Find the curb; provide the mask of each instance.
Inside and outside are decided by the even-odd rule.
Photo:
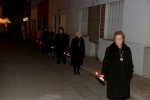
[[[139,95],[135,93],[131,90],[131,92],[130,90],[131,95],[130,99],[127,100],[148,100]],[[95,77],[95,73],[90,70],[87,68],[83,66],[81,66],[81,70],[82,69],[88,72],[93,76]]]

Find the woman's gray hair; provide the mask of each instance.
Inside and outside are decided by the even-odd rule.
[[[78,30],[75,35],[77,36],[79,32],[80,33],[82,34],[83,33],[79,30]]]
[[[116,36],[119,35],[121,35],[124,41],[125,39],[125,34],[121,31],[116,31],[113,35],[114,42],[116,40]]]

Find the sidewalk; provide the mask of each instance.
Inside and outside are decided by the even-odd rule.
[[[150,100],[150,79],[134,74],[133,77],[133,78],[131,82],[131,100]],[[95,77],[95,72],[96,72],[100,73],[101,71],[102,63],[100,61],[96,61],[95,58],[89,57],[85,57],[84,60],[84,66],[83,64],[82,69],[87,71],[91,73],[90,74],[94,75]]]
[[[131,100],[150,100],[150,79],[134,74],[132,79],[131,82]],[[95,58],[91,57],[85,57],[84,59],[83,66],[81,67],[82,69],[87,71],[92,75],[95,77],[95,72],[101,73],[102,62],[101,64],[101,62],[96,60]],[[37,44],[38,46],[37,45],[38,49],[40,46],[41,45]],[[68,58],[67,59],[70,63],[70,58]]]

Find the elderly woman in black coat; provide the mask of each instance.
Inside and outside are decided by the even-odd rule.
[[[124,100],[130,98],[130,81],[132,77],[133,71],[133,66],[134,68],[132,61],[132,56],[130,48],[124,43],[125,37],[124,33],[122,31],[118,31],[114,33],[114,42],[108,47],[107,47],[103,61],[102,66],[102,75],[99,77],[103,77],[107,82],[107,97],[111,100]]]
[[[74,70],[74,75],[78,74],[78,75],[82,74],[80,72],[80,66],[83,65],[83,59],[85,54],[85,50],[84,39],[82,38],[82,34],[79,30],[76,34],[76,37],[72,39],[71,46],[69,52],[71,56],[71,65],[73,66]]]

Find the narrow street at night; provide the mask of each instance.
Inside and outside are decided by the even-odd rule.
[[[82,71],[83,75],[73,75],[73,70],[72,65],[71,67],[68,61],[66,65],[62,64],[56,64],[56,59],[48,58],[46,54],[42,54],[39,49],[35,49],[37,48],[29,42],[19,41],[0,41],[0,100],[106,100],[106,87],[101,84],[93,77],[87,72],[86,71]]]

